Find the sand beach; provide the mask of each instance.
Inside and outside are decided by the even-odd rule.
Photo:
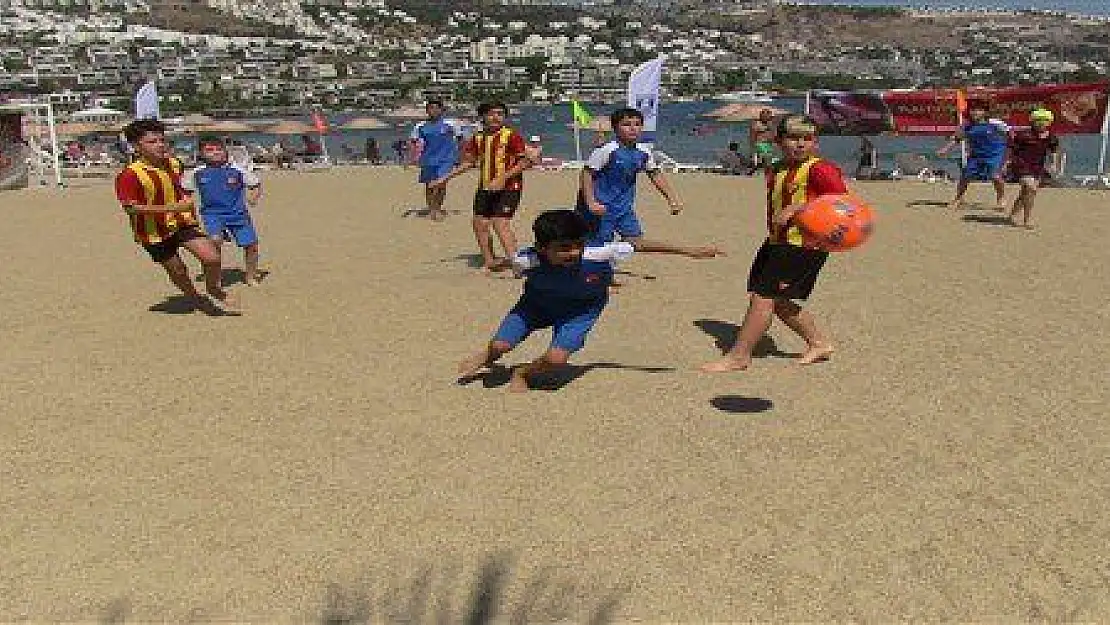
[[[520,282],[476,270],[469,216],[473,174],[451,185],[444,224],[405,214],[423,204],[415,170],[386,167],[264,173],[265,194],[256,214],[268,278],[260,287],[232,286],[246,310],[242,317],[213,317],[183,309],[167,279],[134,243],[107,180],[78,180],[65,190],[31,189],[0,194],[5,267],[0,276],[0,503],[0,622],[470,622],[485,588],[504,622],[597,622],[878,621],[1100,621],[1110,617],[1110,351],[1108,194],[1077,189],[1045,189],[1038,198],[1037,231],[999,225],[982,184],[968,196],[983,207],[956,214],[945,209],[953,184],[854,183],[880,214],[876,236],[864,248],[832,258],[809,304],[839,347],[831,362],[801,369],[791,361],[802,345],[776,324],[750,371],[720,376],[697,373],[743,318],[747,270],[764,228],[762,179],[690,173],[670,176],[688,211],[675,218],[646,182],[640,189],[640,211],[648,236],[721,245],[729,256],[703,261],[643,254],[621,267],[631,273],[570,370],[524,395],[508,394],[503,374],[459,385],[455,363],[484,342],[519,293]],[[516,231],[526,242],[537,211],[572,204],[573,172],[529,172]],[[540,333],[505,359],[514,364],[540,353],[548,336]]]

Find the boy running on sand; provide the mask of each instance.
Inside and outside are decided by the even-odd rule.
[[[219,253],[225,236],[229,234],[244,252],[245,280],[247,285],[254,286],[261,280],[262,274],[258,268],[259,252],[258,238],[248,207],[256,205],[261,193],[260,181],[255,174],[229,162],[227,148],[221,139],[209,136],[200,138],[198,145],[203,164],[191,171],[184,179],[183,185],[186,190],[193,192],[205,229]]]
[[[179,161],[169,157],[164,125],[156,120],[142,119],[130,123],[124,130],[125,139],[135,148],[136,159],[116,176],[115,187],[118,200],[129,218],[135,239],[147,252],[153,261],[161,265],[174,285],[203,309],[213,306],[225,312],[237,312],[237,304],[219,282],[221,269],[219,251],[200,229],[193,203],[181,184],[182,167]],[[210,299],[199,294],[191,281],[187,268],[177,251],[184,246],[203,266],[205,286]]]
[[[523,294],[504,319],[493,337],[483,349],[459,364],[458,371],[461,376],[469,377],[490,366],[536,330],[551,327],[553,334],[550,346],[539,359],[513,368],[509,390],[516,392],[526,391],[531,377],[567,364],[570,355],[581,349],[608,302],[608,288],[612,280],[614,262],[628,259],[635,251],[628,242],[612,242],[596,246],[587,244],[588,226],[579,214],[570,210],[550,210],[539,215],[533,225],[535,247],[519,251],[513,260],[514,269],[525,277]]]
[[[1018,213],[1022,213],[1022,227],[1033,229],[1032,212],[1037,191],[1044,180],[1057,172],[1060,161],[1060,141],[1050,129],[1055,117],[1052,112],[1043,108],[1032,111],[1030,115],[1031,126],[1028,130],[1016,133],[1012,141],[1010,151],[1010,162],[1011,172],[1017,179],[1020,185],[1020,190],[1009,215],[1011,223],[1016,226]],[[1051,156],[1051,164],[1046,167],[1046,160]]]
[[[800,230],[790,222],[803,205],[821,195],[846,193],[846,188],[841,171],[836,165],[817,156],[817,124],[807,115],[788,115],[779,121],[776,136],[784,158],[768,173],[768,203],[767,220],[769,235],[756,254],[749,275],[747,289],[750,295],[749,307],[733,347],[723,358],[703,365],[700,369],[705,372],[726,372],[746,369],[751,365],[752,350],[770,326],[775,315],[806,342],[806,349],[799,359],[799,364],[810,364],[829,359],[834,347],[819,330],[812,315],[794,301],[807,299],[828,256],[827,252],[804,247]]]
[[[1005,209],[1004,199],[1005,189],[1003,171],[1009,136],[1009,127],[1001,120],[989,118],[989,105],[983,100],[969,101],[969,112],[970,122],[961,127],[942,148],[937,151],[937,156],[944,156],[951,148],[960,143],[966,142],[968,149],[967,162],[961,173],[957,188],[956,196],[948,206],[952,209],[958,209],[962,207],[964,197],[972,180],[992,182],[996,195],[996,206],[1000,211]]]
[[[504,124],[509,108],[502,102],[486,102],[479,107],[478,112],[483,119],[483,128],[464,143],[462,162],[440,178],[430,183],[430,187],[443,188],[449,180],[475,167],[479,167],[479,186],[474,196],[472,226],[486,272],[502,271],[511,267],[511,261],[495,255],[490,229],[494,230],[508,258],[517,252],[517,242],[512,229],[511,219],[519,207],[523,185],[523,172],[539,161],[539,155],[529,148],[520,133]]]
[[[683,211],[683,205],[666,180],[650,152],[639,147],[637,143],[643,131],[643,116],[637,109],[621,108],[612,113],[611,120],[616,139],[608,142],[593,151],[580,176],[580,186],[576,209],[590,227],[588,244],[592,246],[603,245],[612,241],[616,233],[632,244],[637,251],[677,254],[699,259],[710,258],[722,254],[715,246],[687,247],[646,239],[634,207],[637,174],[644,171],[655,187],[668,202],[673,216]]]

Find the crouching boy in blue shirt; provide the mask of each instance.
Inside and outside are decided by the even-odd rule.
[[[523,294],[506,316],[485,348],[460,363],[458,369],[460,376],[469,377],[490,366],[536,330],[551,327],[553,332],[550,346],[539,359],[513,368],[510,384],[511,392],[528,391],[530,377],[566,365],[571,354],[581,349],[608,302],[609,287],[613,278],[613,263],[633,256],[633,246],[625,241],[586,247],[591,228],[582,216],[571,210],[550,210],[539,215],[533,225],[534,247],[521,250],[512,261],[515,271],[525,277]]]

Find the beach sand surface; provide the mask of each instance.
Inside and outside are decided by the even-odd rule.
[[[268,278],[261,287],[232,286],[247,310],[241,318],[184,311],[165,277],[134,243],[107,181],[80,180],[67,190],[30,189],[0,195],[5,266],[0,278],[0,505],[0,621],[340,622],[461,620],[481,578],[506,622],[584,621],[592,613],[622,621],[1101,620],[1110,616],[1110,431],[1107,194],[1077,190],[1043,190],[1034,233],[992,222],[989,188],[972,189],[984,210],[946,211],[951,184],[858,183],[880,217],[873,242],[830,260],[809,305],[839,347],[832,362],[802,369],[791,360],[803,345],[782,325],[774,325],[750,371],[719,376],[696,373],[743,317],[748,264],[763,235],[762,180],[701,174],[670,176],[689,209],[674,218],[648,184],[640,188],[640,212],[649,237],[722,245],[730,255],[709,262],[642,254],[624,265],[624,284],[570,370],[524,395],[509,394],[504,371],[460,385],[455,363],[481,346],[519,294],[521,282],[477,271],[469,219],[473,175],[451,185],[445,224],[404,214],[423,204],[414,169],[381,168],[269,174],[257,219]],[[538,210],[572,205],[575,174],[530,172],[516,229],[525,243]],[[539,355],[549,335],[541,332],[506,358],[510,365]],[[242,265],[237,251],[224,260],[230,269]]]

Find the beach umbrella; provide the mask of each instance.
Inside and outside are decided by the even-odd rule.
[[[769,110],[776,118],[789,112],[777,107],[762,104],[746,103],[732,103],[706,113],[702,116],[713,118],[722,123],[744,123],[759,118],[762,111]]]
[[[383,117],[401,120],[420,120],[427,119],[427,111],[413,107],[402,107],[383,114]]]
[[[213,118],[203,114],[195,113],[186,115],[182,118],[181,123],[182,126],[195,127],[205,126],[214,122]]]
[[[587,124],[582,126],[578,126],[580,129],[597,131],[602,132],[612,132],[611,120],[606,116],[599,116],[594,118]],[[567,128],[575,129],[575,125],[573,122],[566,125]]]
[[[116,134],[121,131],[121,127],[104,123],[90,122],[69,122],[56,125],[56,131],[59,136],[70,137],[77,137],[86,135],[101,134]]]
[[[213,133],[217,134],[230,133],[255,132],[254,128],[242,122],[231,120],[214,120],[206,124],[198,126],[194,129],[198,132]]]
[[[262,132],[269,134],[286,135],[293,135],[312,134],[317,133],[316,128],[303,122],[292,120],[285,120],[263,129]]]
[[[372,117],[360,117],[351,120],[341,126],[342,129],[351,130],[374,130],[378,129],[389,128],[390,126],[378,118]]]

